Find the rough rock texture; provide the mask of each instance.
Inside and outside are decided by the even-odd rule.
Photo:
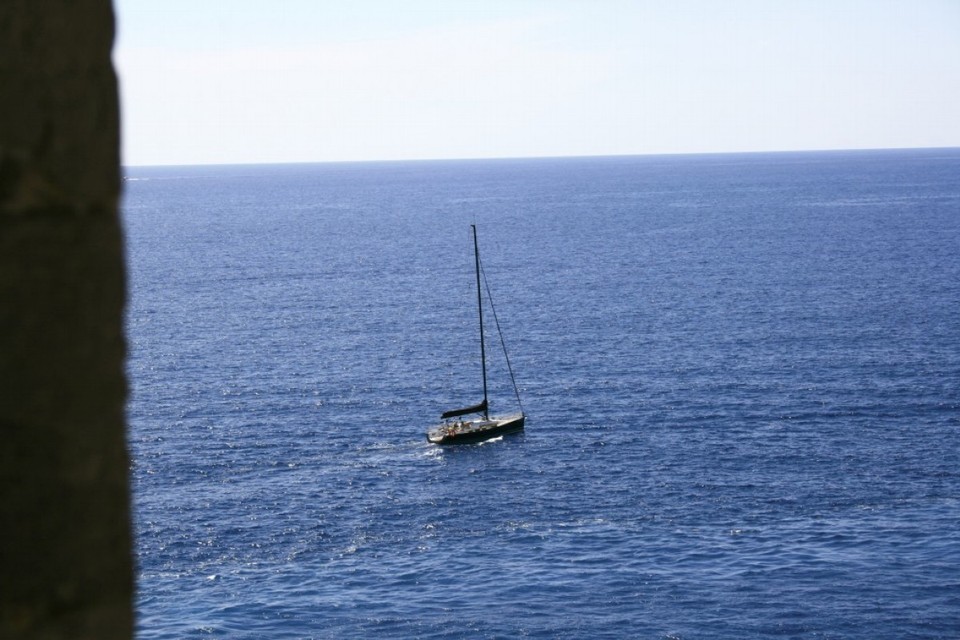
[[[104,640],[132,637],[132,563],[124,415],[125,396],[123,314],[125,290],[122,239],[117,208],[119,189],[119,128],[117,88],[111,58],[114,24],[111,0],[1,0],[0,5],[0,639],[94,638]]]

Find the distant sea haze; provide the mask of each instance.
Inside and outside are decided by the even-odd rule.
[[[955,638],[960,619],[960,149],[932,150],[128,169],[123,210],[129,257],[130,427],[138,573],[137,638],[768,638]],[[424,438],[443,411],[481,400],[470,224],[477,225],[485,269],[528,418],[525,433],[475,445],[439,449]],[[502,361],[490,361],[490,408],[510,412],[515,399]]]

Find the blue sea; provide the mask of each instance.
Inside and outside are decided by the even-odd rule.
[[[287,165],[127,168],[123,206],[129,269],[129,428],[137,571],[138,639],[545,638],[788,638],[887,639],[960,637],[960,149]],[[526,432],[474,445],[440,448],[425,441],[441,412],[481,400],[471,226],[476,223],[484,267],[527,417]],[[493,413],[514,412],[517,403],[501,362],[490,360]]]

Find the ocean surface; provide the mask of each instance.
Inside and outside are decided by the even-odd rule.
[[[129,413],[137,568],[137,636],[140,640],[196,638],[656,638],[790,638],[887,639],[960,637],[960,149],[643,157],[141,168],[127,168],[123,209],[129,264]],[[470,224],[476,223],[488,281],[528,418],[525,433],[474,445],[439,449],[424,438],[442,411],[481,400]],[[502,364],[490,361],[493,412],[513,412],[517,404]]]

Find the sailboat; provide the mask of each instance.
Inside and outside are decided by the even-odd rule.
[[[497,417],[490,415],[488,398],[486,352],[484,340],[481,276],[481,265],[477,240],[476,225],[471,225],[474,246],[480,339],[481,365],[483,388],[483,400],[478,404],[464,408],[445,411],[441,416],[443,423],[428,430],[427,437],[429,442],[442,445],[475,443],[519,431],[524,428],[525,417],[514,377],[488,287],[487,291],[508,369],[519,409],[519,413]],[[463,417],[472,415],[477,416],[467,419]]]

